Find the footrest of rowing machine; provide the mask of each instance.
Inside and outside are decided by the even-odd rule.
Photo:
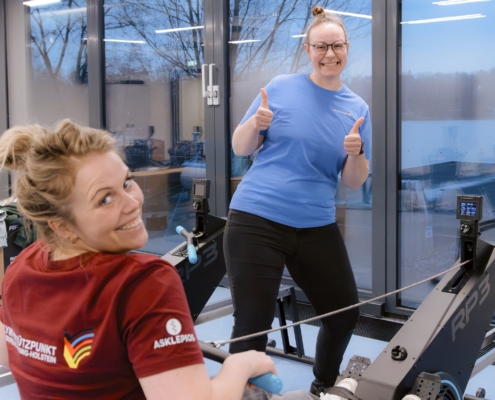
[[[368,368],[371,363],[370,359],[368,358],[355,355],[350,359],[346,368],[337,378],[336,383],[337,384],[342,380],[346,378],[351,378],[357,381],[359,381],[366,368]]]
[[[436,398],[436,396],[440,393],[441,385],[441,378],[439,375],[422,372],[418,376],[412,389],[411,394],[417,395],[420,399],[431,397],[432,393],[434,394],[432,398]]]

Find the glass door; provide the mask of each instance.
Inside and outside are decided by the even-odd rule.
[[[106,0],[104,4],[104,31],[106,95],[106,128],[114,134],[145,197],[143,217],[150,239],[141,251],[163,254],[184,240],[174,229],[180,224],[189,231],[194,227],[195,215],[191,201],[191,187],[193,179],[215,175],[215,158],[205,148],[214,148],[215,117],[213,108],[222,104],[209,105],[204,96],[214,97],[207,84],[218,85],[213,79],[218,75],[212,50],[208,47],[213,46],[213,15],[205,11],[210,5],[211,1],[159,0],[129,2],[117,0]],[[215,198],[211,207],[215,208]]]
[[[456,198],[458,194],[479,195],[484,197],[483,216],[480,225],[481,239],[492,242],[495,238],[495,135],[495,97],[493,90],[495,79],[495,59],[488,49],[493,47],[492,39],[495,34],[495,2],[461,2],[414,0],[403,0],[401,20],[401,90],[400,157],[399,174],[400,180],[398,213],[399,225],[399,260],[400,286],[403,287],[449,269],[458,258],[459,222],[456,218]],[[400,297],[400,305],[415,309],[434,288],[434,283],[427,283],[404,292]]]

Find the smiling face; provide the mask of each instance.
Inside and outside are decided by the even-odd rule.
[[[76,177],[74,189],[71,195],[70,209],[72,210],[72,221],[69,226],[70,231],[78,237],[69,253],[75,254],[89,251],[96,252],[102,251],[114,253],[123,253],[142,247],[148,239],[148,235],[141,218],[142,214],[143,194],[138,185],[132,180],[129,169],[117,154],[113,151],[101,153],[92,153],[83,157],[76,162],[79,166]]]
[[[330,46],[325,54],[317,54],[313,46],[306,44],[304,46],[308,57],[312,64],[313,68],[313,78],[316,83],[325,87],[334,85],[336,90],[340,88],[340,75],[346,64],[349,44],[347,44],[345,51],[336,55]],[[313,45],[319,43],[332,44],[338,42],[346,42],[346,38],[344,30],[339,26],[333,23],[322,23],[312,28],[307,39],[309,44]]]

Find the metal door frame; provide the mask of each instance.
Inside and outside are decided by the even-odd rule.
[[[229,106],[230,100],[229,95],[230,89],[228,52],[229,26],[228,22],[229,8],[228,0],[204,0],[204,11],[205,33],[204,38],[205,64],[215,64],[213,80],[215,85],[219,85],[219,106],[208,106],[205,100],[205,145],[206,167],[206,178],[211,181],[210,206],[212,214],[223,218],[228,214],[229,198],[230,167],[229,147]]]

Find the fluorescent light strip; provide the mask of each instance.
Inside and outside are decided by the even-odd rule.
[[[249,43],[254,42],[258,42],[261,40],[241,40],[237,41],[229,41],[228,43],[234,44]]]
[[[301,34],[297,35],[292,35],[293,38],[299,38],[306,37],[306,34]]]
[[[29,1],[22,2],[25,6],[34,7],[42,5],[46,5],[50,4],[57,3],[61,2],[61,0],[33,0]]]
[[[128,40],[110,39],[104,39],[105,42],[110,42],[127,43],[136,43],[143,44],[147,43],[145,41],[135,40]]]
[[[372,19],[372,16],[368,15],[352,13],[339,11],[326,9],[325,11],[327,11],[334,14],[339,14],[347,16],[360,17],[358,18]]]
[[[204,28],[204,26],[197,26],[193,27],[177,28],[170,29],[158,30],[156,30],[155,33],[159,34],[164,33],[168,33],[172,32],[189,30],[200,29]]]
[[[401,22],[401,24],[413,24],[432,23],[439,22],[454,21],[459,20],[470,19],[481,18],[486,17],[486,15],[478,14],[472,14],[468,15],[451,17],[438,18],[422,20],[410,21],[405,22]]]
[[[468,3],[483,2],[492,1],[490,0],[445,0],[443,1],[433,2],[432,4],[443,6],[454,5]]]
[[[57,15],[63,15],[73,13],[82,12],[86,12],[88,8],[84,7],[79,7],[81,8],[78,8],[62,10],[53,11],[52,14]]]

